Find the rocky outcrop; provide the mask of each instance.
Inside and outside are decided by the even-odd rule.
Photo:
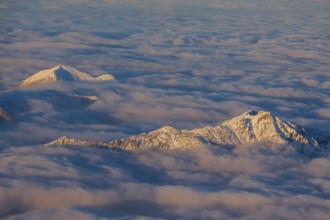
[[[7,122],[11,123],[15,123],[15,119],[8,113],[6,112],[0,107],[0,119],[1,119]]]

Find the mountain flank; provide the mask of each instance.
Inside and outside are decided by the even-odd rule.
[[[126,150],[131,150],[155,148],[168,149],[184,149],[204,146],[208,144],[213,145],[245,145],[257,143],[289,144],[293,146],[299,151],[320,151],[327,150],[330,146],[330,135],[316,129],[305,128],[291,122],[283,121],[277,117],[273,116],[270,112],[252,110],[224,122],[217,126],[212,127],[208,126],[191,130],[181,130],[168,126],[146,133],[108,142],[81,141],[65,137],[65,136],[48,143],[44,146],[98,146],[114,148]]]
[[[84,81],[105,81],[114,80],[113,76],[109,74],[102,75],[97,77],[93,77],[87,74],[88,73],[81,72],[74,68],[67,66],[63,65],[59,65],[49,69],[43,70],[36,73],[21,82],[21,87],[26,87],[41,84],[53,82],[59,82],[59,81],[63,82]]]

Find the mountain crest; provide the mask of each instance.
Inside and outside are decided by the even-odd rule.
[[[237,135],[237,137],[242,144],[249,143],[266,140],[273,140],[277,142],[284,143],[283,138],[282,140],[280,129],[279,131],[278,123],[282,123],[281,120],[273,116],[270,112],[258,111],[253,111],[246,112],[239,116],[229,120],[222,123],[222,126],[228,127],[231,131]]]
[[[107,143],[99,142],[93,142],[79,141],[63,137],[47,144],[47,146],[55,145],[94,146],[106,146],[128,150],[155,148],[174,149],[200,147],[206,144],[221,145],[245,145],[249,144],[270,142],[276,144],[290,144],[296,147],[300,151],[314,151],[325,150],[330,147],[330,135],[314,129],[304,128],[293,123],[284,121],[272,115],[270,112],[258,111],[247,111],[241,115],[226,121],[219,125],[214,127],[208,126],[191,130],[182,130],[167,126],[161,128],[150,132],[113,141]]]
[[[270,141],[275,143],[279,143],[283,144],[287,142],[297,144],[297,142],[305,146],[318,146],[318,142],[313,135],[309,135],[312,131],[297,125],[291,122],[283,121],[279,118],[274,116],[269,112],[259,111],[249,111],[241,115],[225,122],[221,125],[227,127],[236,134],[237,137],[242,144],[252,143],[266,141]]]
[[[87,74],[88,73],[81,72],[74,68],[68,66],[62,65],[58,65],[50,69],[42,70],[34,74],[21,82],[21,87],[25,87],[29,86],[34,85],[45,83],[61,81],[69,82],[76,81],[98,81],[113,80],[114,78],[112,75],[108,74],[102,75],[98,77],[95,78]]]
[[[101,142],[87,141],[82,141],[71,138],[68,138],[67,136],[63,136],[59,138],[44,145],[47,146],[55,146],[53,145],[60,146],[77,146],[96,147],[100,147],[104,146],[109,147],[109,145],[105,143]]]

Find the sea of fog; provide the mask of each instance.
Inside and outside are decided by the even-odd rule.
[[[326,0],[230,0],[50,0],[1,0],[0,8],[0,107],[17,119],[15,125],[0,120],[0,219],[209,219],[328,219],[330,212],[330,154],[325,152],[305,154],[292,151],[290,146],[274,146],[258,145],[242,147],[206,146],[202,148],[182,151],[147,151],[125,152],[100,148],[52,147],[46,148],[42,145],[63,135],[84,140],[108,141],[153,130],[165,125],[188,129],[217,124],[252,109],[269,111],[284,120],[292,121],[300,125],[330,131],[330,2]],[[19,88],[20,82],[39,70],[51,68],[60,64],[70,66],[94,76],[111,73],[116,80],[110,82],[90,83],[78,82],[70,84],[61,83],[35,88]],[[80,102],[75,95],[96,96],[97,102]]]

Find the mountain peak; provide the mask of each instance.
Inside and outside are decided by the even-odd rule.
[[[245,113],[249,115],[252,116],[256,116],[259,112],[255,110],[251,110]]]
[[[166,126],[162,127],[152,132],[175,132],[179,130],[171,126],[166,125],[168,126]]]
[[[74,68],[60,64],[52,68],[39,71],[26,79],[22,81],[21,86],[24,87],[40,84],[52,82],[63,81],[67,82],[76,81],[98,81],[113,80],[114,78],[112,75],[108,74],[103,75],[95,78],[89,75]]]
[[[61,71],[70,72],[72,74],[74,74],[79,75],[76,73],[83,73],[81,72],[76,69],[72,67],[61,64],[58,65],[54,67],[49,69],[50,70],[57,72],[59,74],[61,74]]]
[[[72,72],[72,69],[74,68],[60,64],[54,67],[49,69],[49,70],[56,71],[54,72],[59,71],[65,71],[70,72],[70,68]]]
[[[150,132],[113,141],[107,143],[99,142],[87,142],[74,140],[66,138],[58,140],[54,142],[50,142],[47,146],[54,145],[67,145],[84,146],[88,145],[99,146],[106,146],[128,150],[155,148],[171,149],[201,147],[206,144],[223,145],[244,145],[256,143],[270,142],[276,144],[290,144],[294,146],[300,151],[315,151],[327,149],[330,147],[330,135],[316,130],[301,127],[291,122],[283,121],[277,117],[273,116],[270,112],[252,110],[224,122],[220,125],[214,127],[208,126],[191,130],[182,130],[167,126],[161,128]]]
[[[292,127],[299,127],[289,122],[284,122],[278,118],[274,116],[270,112],[262,111],[258,111],[253,110],[246,112],[241,115],[226,121],[221,124],[228,128],[235,133],[239,141],[243,144],[258,142],[263,141],[267,141],[271,140],[272,142],[281,143],[286,143],[288,138],[291,133],[287,131],[289,130],[293,131]]]
[[[58,69],[63,68],[67,67],[66,66],[62,64],[60,64],[54,67],[54,68]]]
[[[60,69],[64,69],[66,67],[64,65],[60,64],[50,69],[56,70]]]
[[[233,118],[233,119],[236,118],[242,117],[246,118],[261,117],[268,116],[272,116],[272,113],[271,112],[263,111],[254,110],[250,110],[248,111],[247,111],[240,115]]]

